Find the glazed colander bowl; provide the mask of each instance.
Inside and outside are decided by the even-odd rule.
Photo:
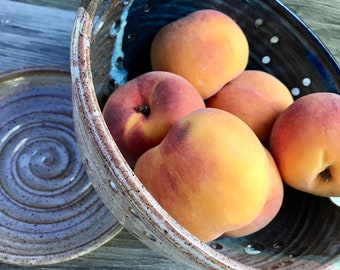
[[[339,93],[340,85],[338,64],[325,47],[303,22],[279,1],[262,0],[258,1],[218,0],[197,1],[191,0],[177,1],[146,0],[122,1],[108,1],[91,0],[83,1],[78,10],[72,35],[71,54],[71,64],[75,129],[84,165],[95,189],[104,203],[121,224],[145,244],[172,259],[199,269],[340,269],[340,208],[331,203],[328,198],[318,197],[285,187],[285,196],[281,210],[272,222],[260,231],[247,236],[233,239],[223,238],[207,243],[202,243],[179,224],[157,203],[135,175],[122,155],[110,134],[102,115],[102,109],[109,95],[119,86],[139,75],[150,70],[150,44],[155,33],[164,25],[193,11],[200,9],[217,9],[227,14],[235,20],[245,32],[250,46],[250,54],[248,68],[264,70],[274,75],[287,85],[295,99],[312,92],[326,91]]]

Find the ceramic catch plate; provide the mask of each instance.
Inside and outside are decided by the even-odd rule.
[[[115,218],[110,214],[93,189],[79,156],[73,128],[70,73],[58,69],[42,68],[35,68],[7,72],[0,75],[0,258],[0,262],[23,265],[46,264],[58,262],[73,258],[92,250],[110,239],[120,231],[121,227]]]

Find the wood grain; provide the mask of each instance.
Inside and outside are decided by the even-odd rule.
[[[303,1],[291,0],[284,0],[283,2],[292,10],[294,11],[296,15],[302,19],[319,38],[329,50],[336,59],[339,64],[340,61],[340,0],[324,1],[312,0],[308,1],[304,0]]]
[[[76,10],[80,0],[57,1],[47,0],[0,0],[0,72],[7,70],[30,66],[47,65],[69,67],[69,46],[71,39],[71,33]],[[114,239],[92,252],[73,260],[48,266],[33,266],[28,269],[49,269],[146,269],[168,270],[175,269],[191,269],[181,264],[175,263],[156,252],[146,247],[127,231],[123,230]],[[340,0],[283,0],[316,34],[327,47],[339,63],[340,61]],[[6,270],[27,269],[28,267],[0,264],[0,269]]]

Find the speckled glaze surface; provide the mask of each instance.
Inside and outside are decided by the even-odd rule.
[[[115,218],[111,215],[94,190],[81,161],[73,127],[71,92],[71,78],[69,72],[58,69],[41,67],[10,71],[0,75],[0,177],[0,261],[7,263],[23,265],[49,264],[74,258],[92,250],[106,242],[119,232],[121,227]]]
[[[148,246],[163,253],[171,259],[183,262],[200,269],[340,269],[340,210],[326,198],[316,197],[286,188],[284,204],[278,215],[269,226],[258,232],[249,236],[236,239],[218,239],[210,243],[201,243],[184,229],[164,211],[143,186],[124,159],[112,138],[102,117],[101,109],[110,93],[119,85],[139,74],[149,70],[149,46],[153,36],[161,26],[196,9],[207,8],[214,8],[227,13],[237,21],[245,31],[251,45],[251,53],[248,67],[266,70],[275,75],[286,83],[295,98],[308,93],[319,91],[330,91],[338,93],[340,88],[339,75],[339,66],[325,48],[303,23],[278,1],[166,1],[94,1],[84,1],[78,10],[73,31],[71,49],[71,65],[75,127],[80,150],[84,158],[86,168],[96,190],[103,201],[122,224]]]

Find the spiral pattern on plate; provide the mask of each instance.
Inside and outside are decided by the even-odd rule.
[[[1,89],[0,96],[0,210],[0,260],[11,263],[28,264],[40,264],[63,260],[77,256],[107,240],[112,234],[112,225],[117,222],[108,211],[94,191],[81,161],[73,128],[72,105],[69,74],[65,73],[36,73],[32,72],[21,78],[3,78],[0,82]]]

